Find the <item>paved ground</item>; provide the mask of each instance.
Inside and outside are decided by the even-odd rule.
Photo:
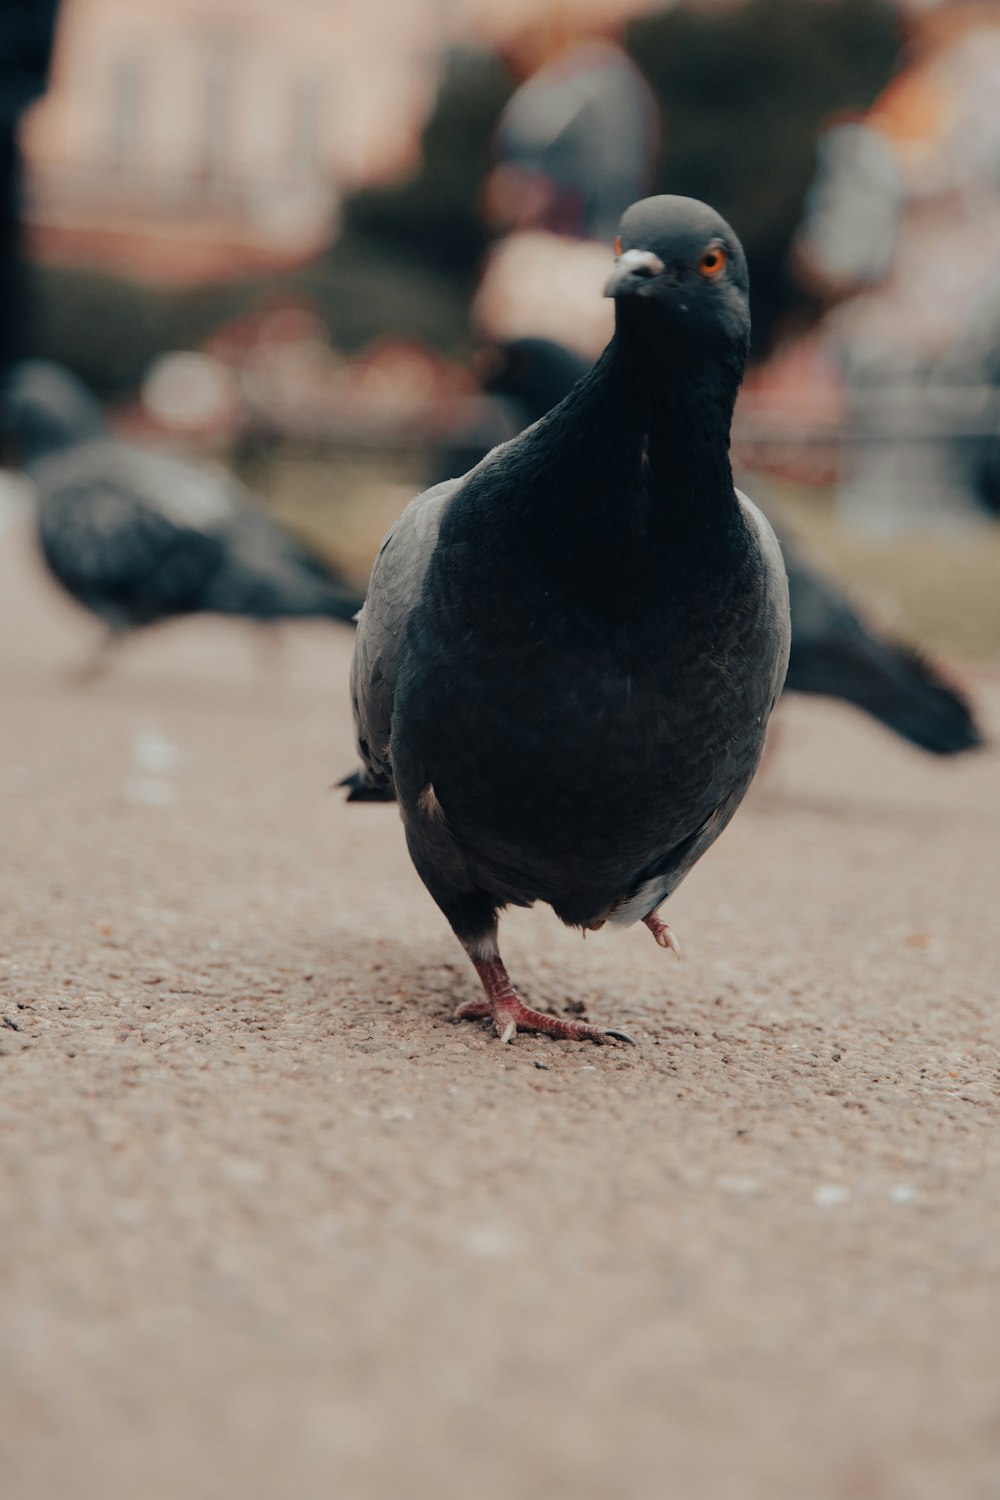
[[[348,807],[326,788],[352,762],[345,706],[348,635],[310,626],[291,633],[284,684],[260,679],[245,631],[219,622],[189,622],[136,643],[112,679],[81,692],[58,675],[84,648],[90,628],[27,567],[16,532],[0,540],[0,817],[4,846],[0,916],[0,1470],[4,1500],[273,1497],[702,1500],[993,1500],[1000,1495],[1000,1117],[997,914],[1000,891],[1000,760],[987,754],[950,767],[933,764],[835,707],[791,705],[762,784],[670,907],[687,958],[679,965],[641,930],[579,939],[541,911],[507,919],[505,953],[528,998],[624,1025],[643,1042],[637,1051],[520,1039],[507,1050],[448,1015],[475,988],[471,970],[408,866],[394,809]],[[1000,730],[1000,689],[981,680],[986,716]]]

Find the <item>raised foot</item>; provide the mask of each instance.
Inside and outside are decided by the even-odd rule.
[[[681,959],[681,951],[678,941],[667,924],[653,911],[646,916],[643,921],[661,947],[672,950],[677,958]]]
[[[607,1029],[581,1022],[567,1020],[528,1008],[515,994],[494,1000],[471,1000],[459,1005],[454,1014],[454,1020],[491,1018],[494,1034],[504,1043],[511,1042],[518,1031],[540,1033],[564,1040],[583,1040],[603,1044],[610,1040],[636,1045],[633,1038],[623,1031],[616,1029]]]

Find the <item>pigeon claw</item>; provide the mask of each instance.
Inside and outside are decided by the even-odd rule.
[[[677,958],[681,959],[681,951],[678,941],[667,924],[653,911],[643,918],[644,923],[652,933],[656,941],[661,947],[671,950]]]
[[[547,1035],[560,1040],[582,1040],[602,1044],[610,1040],[619,1041],[635,1045],[634,1040],[623,1031],[606,1029],[583,1022],[573,1021],[531,1009],[516,997],[503,1000],[491,1006],[488,1002],[472,1001],[459,1006],[455,1013],[455,1021],[490,1017],[494,1034],[503,1044],[512,1042],[518,1032],[529,1032]]]
[[[613,1041],[636,1045],[633,1038],[623,1031],[603,1028],[583,1022],[569,1020],[529,1008],[518,997],[499,958],[476,962],[476,966],[488,995],[465,1002],[454,1011],[454,1021],[490,1018],[495,1036],[504,1044],[511,1042],[519,1031],[547,1035],[560,1040],[581,1040],[602,1044]]]

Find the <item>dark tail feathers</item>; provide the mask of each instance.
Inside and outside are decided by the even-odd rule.
[[[347,802],[392,802],[396,800],[395,790],[391,782],[386,779],[375,782],[369,779],[369,773],[358,769],[343,778],[335,785],[349,789],[346,798]]]
[[[877,719],[894,732],[932,754],[947,756],[981,747],[983,737],[967,700],[932,663],[910,648],[879,640],[869,634],[837,638],[796,646],[794,631],[786,689],[843,698]]]

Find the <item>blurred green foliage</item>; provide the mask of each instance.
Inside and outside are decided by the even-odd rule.
[[[464,350],[469,287],[455,275],[401,255],[388,242],[353,233],[343,237],[326,257],[277,275],[214,284],[189,290],[170,290],[95,272],[36,265],[30,268],[27,291],[32,313],[32,353],[64,363],[99,393],[108,396],[135,389],[154,359],[165,350],[198,347],[222,324],[249,311],[292,298],[309,300],[327,325],[338,348],[350,353],[386,332],[443,349]]]

